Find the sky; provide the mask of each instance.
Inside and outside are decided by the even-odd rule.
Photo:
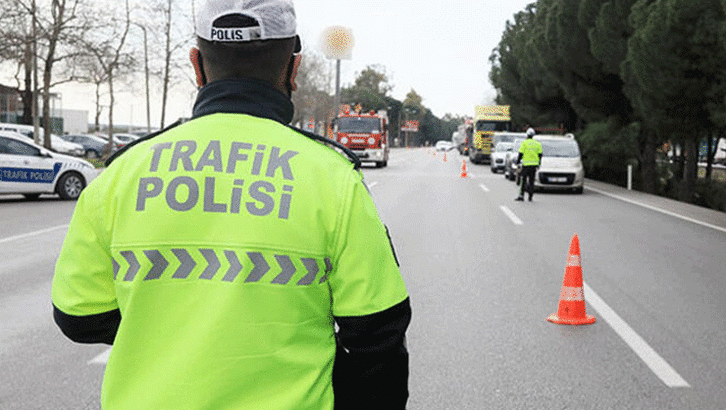
[[[341,85],[352,85],[357,73],[371,65],[384,66],[393,89],[390,95],[401,101],[412,88],[423,98],[423,104],[439,117],[447,113],[473,116],[474,106],[493,102],[496,93],[489,81],[489,56],[500,41],[506,22],[534,0],[447,0],[443,1],[419,0],[354,0],[296,0],[295,5],[298,22],[298,30],[306,47],[318,49],[320,35],[327,27],[337,25],[348,27],[352,32],[355,40],[351,60],[343,60],[341,66]],[[146,122],[145,96],[141,82],[132,90],[118,92],[114,118],[114,124],[134,123],[143,126]],[[89,122],[93,121],[93,90],[89,87],[66,85],[57,90],[63,93],[62,108],[89,110]],[[190,83],[177,87],[167,112],[167,124],[180,117],[189,117],[196,92]],[[159,125],[160,92],[152,92],[152,125]]]

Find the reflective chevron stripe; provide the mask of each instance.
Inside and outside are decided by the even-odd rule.
[[[326,269],[324,274],[321,278],[319,283],[323,283],[328,279],[328,275],[333,269],[332,263],[330,258],[325,258],[324,262],[326,267]]]
[[[228,270],[222,280],[229,282],[233,282],[242,269],[243,267],[240,262],[235,252],[230,250],[225,250],[224,253],[230,263],[230,266]]]
[[[200,279],[212,279],[221,266],[221,264],[215,253],[213,249],[199,249],[199,250],[207,261],[207,266],[199,278]]]
[[[261,252],[237,252],[229,249],[219,250],[208,248],[187,249],[179,248],[170,249],[126,250],[117,252],[122,258],[114,257],[113,262],[114,279],[118,278],[121,272],[123,282],[132,282],[140,274],[144,275],[143,281],[151,281],[163,279],[180,280],[190,279],[211,280],[220,280],[224,282],[235,282],[240,275],[245,274],[243,283],[269,283],[277,285],[287,285],[293,283],[298,286],[307,286],[316,283],[321,284],[325,282],[333,268],[330,258],[319,259],[308,257],[295,257],[290,255],[272,254],[265,255]],[[320,275],[322,263],[325,267],[324,273]],[[225,274],[220,278],[217,274],[221,271]]]
[[[272,284],[286,284],[289,282],[296,270],[292,262],[288,256],[282,255],[275,255],[275,258],[280,266],[282,267],[282,272],[277,276],[273,279]]]
[[[318,264],[316,260],[312,258],[301,258],[301,260],[305,266],[308,272],[305,276],[298,281],[297,284],[302,286],[312,284],[319,270]]]
[[[246,278],[245,282],[256,282],[260,280],[266,273],[271,268],[261,253],[255,252],[248,252],[247,254],[254,265],[254,267],[247,278]]]
[[[187,278],[196,265],[196,263],[191,257],[188,251],[184,249],[171,249],[172,253],[176,256],[180,263],[179,267],[174,274],[172,278],[180,278],[182,279]]]
[[[163,273],[169,264],[168,262],[161,254],[158,250],[153,250],[149,251],[144,251],[144,253],[148,259],[152,262],[152,267],[149,272],[143,280],[149,280],[158,279]]]
[[[129,268],[126,273],[123,280],[126,281],[133,281],[140,268],[140,265],[135,255],[132,251],[122,251],[120,253],[129,264]]]

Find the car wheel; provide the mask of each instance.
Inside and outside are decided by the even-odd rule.
[[[40,195],[39,193],[34,193],[30,194],[23,194],[24,197],[28,200],[35,200],[39,199]]]
[[[80,174],[74,172],[70,172],[63,175],[59,180],[56,190],[62,199],[67,200],[74,200],[78,198],[81,192],[85,187],[85,182],[83,178]]]
[[[574,192],[577,194],[582,194],[584,189],[584,187],[580,186],[582,187],[578,187],[574,189]]]

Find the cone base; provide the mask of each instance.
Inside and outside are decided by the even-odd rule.
[[[594,316],[587,314],[581,318],[569,318],[559,317],[556,313],[547,317],[547,321],[558,324],[571,325],[582,325],[591,324],[595,323],[596,319]]]

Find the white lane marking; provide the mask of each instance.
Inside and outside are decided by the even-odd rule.
[[[672,212],[658,208],[657,207],[645,204],[635,201],[613,194],[597,189],[589,187],[585,187],[586,189],[591,190],[600,194],[604,195],[652,210],[671,216],[690,222],[706,227],[721,231],[726,233],[726,228],[718,226],[704,222]]]
[[[112,349],[110,346],[109,348],[89,361],[88,362],[87,364],[100,364],[105,365],[108,361]]]
[[[500,208],[512,222],[516,225],[523,225],[523,222],[507,207],[503,205]]]
[[[377,185],[379,183],[376,181],[374,181],[369,183],[366,185],[370,188],[371,188]]]
[[[596,294],[585,282],[584,287],[587,301],[597,312],[640,358],[668,387],[691,387],[657,352],[624,321],[614,310],[607,305],[605,301]]]
[[[479,187],[485,192],[490,192],[490,191],[484,184],[480,184]]]
[[[0,239],[0,244],[26,238],[29,237],[39,235],[50,232],[55,230],[68,228],[70,225],[66,224],[45,229],[18,235]]]

